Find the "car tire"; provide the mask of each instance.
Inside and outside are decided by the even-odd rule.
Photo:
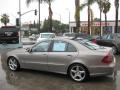
[[[114,55],[118,53],[116,46],[112,46],[112,50]]]
[[[70,66],[68,72],[69,75],[71,79],[77,82],[81,82],[85,81],[89,78],[89,74],[88,71],[83,65],[79,64],[74,64]]]
[[[7,62],[8,66],[9,69],[13,71],[18,71],[20,69],[20,65],[18,61],[15,57],[9,57]]]

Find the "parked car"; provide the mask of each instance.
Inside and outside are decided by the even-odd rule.
[[[38,42],[45,39],[54,38],[56,37],[55,33],[40,33],[39,38],[38,36],[37,42]]]
[[[66,74],[70,76],[74,81],[81,82],[86,80],[90,77],[88,76],[107,75],[111,75],[115,70],[115,68],[116,62],[113,54],[111,48],[97,48],[93,45],[92,44],[88,45],[82,44],[77,41],[67,39],[55,38],[53,39],[47,39],[35,44],[34,46],[25,50],[26,49],[18,49],[11,51],[7,53],[7,63],[10,70],[15,71],[20,69],[21,68],[33,69],[37,70],[48,71],[57,73]]]
[[[75,37],[75,33],[71,33],[67,32],[69,33],[63,33],[63,38],[70,39],[71,39]]]
[[[88,35],[90,34],[82,33],[65,33],[63,34],[63,38],[65,38],[75,40],[77,38],[82,38],[92,40],[93,39],[92,36]]]
[[[120,53],[120,33],[116,33],[112,34],[107,34],[100,37],[102,38],[98,37],[96,38],[95,41],[98,45],[112,47],[113,49],[113,53],[116,54]]]
[[[0,44],[4,43],[9,44],[18,44],[19,42],[19,28],[17,28],[14,26],[4,26],[6,27],[1,27],[0,30]]]
[[[35,34],[31,34],[33,35],[29,36],[29,39],[32,40],[36,40],[36,38],[37,38]]]

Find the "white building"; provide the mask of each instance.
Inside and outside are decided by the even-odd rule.
[[[115,21],[107,21],[107,29],[105,29],[105,23],[103,20],[101,23],[101,35],[108,33],[114,33],[115,31]],[[91,26],[90,34],[95,34],[95,35],[100,33],[100,22],[98,21],[96,21],[92,23]],[[88,22],[86,21],[81,21],[81,25],[79,26],[81,26],[80,31],[86,33],[88,32]],[[76,26],[75,22],[70,22],[70,28],[69,32],[74,32]],[[120,20],[118,23],[118,31],[116,32],[120,33]]]

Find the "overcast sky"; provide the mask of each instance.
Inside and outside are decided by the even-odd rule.
[[[70,13],[70,21],[74,21],[74,14],[75,8],[74,10],[75,5],[74,4],[74,0],[54,0],[54,2],[52,2],[53,18],[54,19],[60,20],[60,16],[61,17],[61,21],[64,23],[68,23],[69,21],[69,11]],[[7,13],[9,15],[10,19],[10,25],[14,25],[15,23],[15,18],[19,17],[18,16],[17,12],[19,11],[19,0],[0,0],[0,15],[4,14],[2,13]],[[37,9],[38,9],[38,3],[36,2],[30,4],[28,8],[26,5],[26,0],[21,0],[21,12],[23,13],[30,10]],[[22,16],[22,23],[29,23],[34,21],[34,19],[37,23],[38,16],[35,16],[33,11],[29,13]],[[45,17],[47,20],[48,16],[48,4],[41,4],[41,20],[44,21]],[[108,15],[108,20],[115,20],[115,13],[114,0],[110,0],[111,4],[111,8],[107,15]],[[92,5],[93,13],[94,13],[94,17],[95,17],[99,18],[99,11],[98,6],[99,5],[96,4]],[[81,13],[81,20],[83,21],[87,20],[87,8],[85,8]],[[102,14],[102,20],[104,20],[104,14]],[[119,15],[119,20],[120,18],[120,14]],[[85,0],[80,0],[83,1]],[[120,10],[118,11],[120,12]]]

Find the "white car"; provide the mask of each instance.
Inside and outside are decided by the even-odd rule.
[[[45,39],[51,38],[55,38],[56,37],[55,33],[40,33],[38,40],[37,38],[37,42],[38,42]]]
[[[75,37],[75,33],[63,33],[63,38],[70,39],[71,39]]]

